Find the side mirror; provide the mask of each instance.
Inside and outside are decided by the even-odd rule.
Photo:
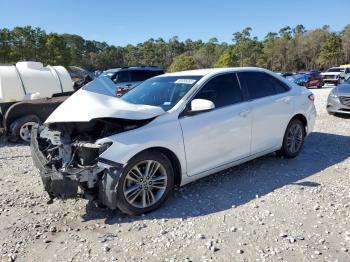
[[[212,101],[204,99],[193,99],[191,103],[191,112],[197,112],[208,111],[214,109],[215,107],[214,103]]]

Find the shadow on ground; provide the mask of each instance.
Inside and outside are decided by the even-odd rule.
[[[202,179],[176,190],[171,198],[159,209],[143,216],[129,216],[117,211],[105,209],[100,209],[89,203],[86,208],[86,214],[82,215],[85,221],[97,219],[105,219],[105,223],[110,224],[130,222],[140,220],[148,219],[171,218],[184,218],[202,216],[222,211],[229,209],[233,206],[243,205],[256,198],[256,195],[263,196],[275,190],[287,185],[292,185],[298,187],[316,187],[320,185],[316,182],[307,180],[307,178],[319,172],[347,159],[350,155],[350,137],[339,135],[316,132],[309,135],[306,140],[302,153],[296,159],[281,159],[276,157],[275,154],[271,154]]]

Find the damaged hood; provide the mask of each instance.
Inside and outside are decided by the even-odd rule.
[[[91,82],[83,88],[76,92],[57,108],[48,118],[44,123],[73,122],[88,122],[93,119],[102,118],[114,118],[136,120],[150,119],[165,113],[165,111],[160,107],[144,105],[131,104],[120,99],[115,96],[115,90],[116,88],[114,84],[109,78],[101,77]]]

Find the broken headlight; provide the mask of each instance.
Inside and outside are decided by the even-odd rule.
[[[97,163],[97,159],[99,156],[101,154],[111,146],[112,142],[108,143],[100,144],[85,142],[78,142],[73,145],[75,154],[75,159],[79,165],[84,166],[91,166],[96,164]]]

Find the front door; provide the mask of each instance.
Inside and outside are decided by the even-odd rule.
[[[242,91],[235,73],[230,73],[217,76],[206,83],[193,99],[206,99],[211,101],[216,105],[213,110],[192,115],[183,114],[179,119],[183,133],[187,164],[187,173],[189,176],[198,175],[204,172],[220,166],[248,156],[250,153],[251,131],[251,111],[248,103],[244,100]]]

